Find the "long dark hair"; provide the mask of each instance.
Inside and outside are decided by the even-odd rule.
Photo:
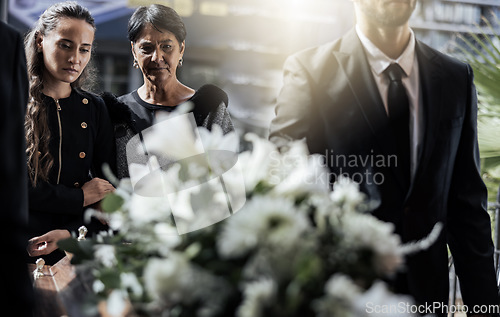
[[[36,40],[40,35],[44,36],[56,28],[61,18],[71,18],[83,20],[89,24],[95,29],[95,23],[89,11],[75,2],[64,2],[57,3],[48,8],[40,17],[36,24],[25,37],[25,48],[30,85],[29,86],[29,101],[27,107],[25,122],[25,128],[27,148],[26,151],[29,176],[34,187],[39,179],[47,182],[49,173],[54,163],[54,159],[49,151],[49,142],[51,137],[47,117],[47,108],[43,105],[42,92],[44,85],[44,80],[43,76],[45,67],[43,59],[43,52],[38,51]],[[71,84],[71,87],[89,89],[94,78],[95,68],[89,62],[77,80]]]

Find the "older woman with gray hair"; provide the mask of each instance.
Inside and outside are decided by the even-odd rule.
[[[157,4],[138,7],[129,20],[128,27],[128,37],[131,43],[131,51],[134,59],[133,66],[142,72],[144,83],[139,88],[114,100],[108,94],[103,96],[107,103],[110,114],[115,125],[115,134],[117,145],[118,178],[129,177],[126,147],[127,142],[135,135],[153,125],[159,113],[172,112],[180,105],[190,101],[194,106],[192,110],[197,126],[207,127],[210,131],[213,125],[219,125],[225,134],[234,130],[230,117],[227,111],[228,97],[224,91],[213,85],[205,85],[197,90],[192,89],[179,81],[176,74],[177,69],[183,65],[183,58],[186,48],[186,28],[180,16],[171,8]]]

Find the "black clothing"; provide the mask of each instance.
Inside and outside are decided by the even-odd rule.
[[[102,165],[107,162],[115,172],[115,149],[112,126],[104,102],[100,97],[84,91],[73,89],[69,97],[58,100],[60,111],[55,100],[44,95],[44,103],[48,110],[48,123],[51,134],[49,145],[49,150],[54,160],[54,164],[49,174],[48,182],[39,181],[35,188],[29,182],[29,194],[30,226],[32,237],[41,235],[55,229],[66,229],[74,233],[82,225],[86,225],[90,234],[105,228],[98,221],[88,224],[84,224],[84,197],[81,187],[93,178],[97,177],[106,179],[102,171]]]
[[[471,66],[438,52],[417,40],[415,51],[418,60],[423,109],[424,139],[418,159],[416,173],[408,191],[404,186],[404,172],[399,164],[392,164],[387,158],[397,153],[396,140],[362,45],[355,31],[351,30],[348,34],[334,42],[298,53],[290,57],[285,64],[285,83],[277,102],[277,115],[271,126],[270,139],[282,147],[288,140],[306,138],[310,152],[325,155],[332,175],[347,174],[361,182],[360,186],[372,201],[380,202],[374,213],[379,219],[393,223],[403,242],[418,240],[428,235],[437,221],[445,226],[438,239],[429,249],[407,257],[405,272],[399,276],[418,304],[438,302],[448,305],[449,285],[447,243],[453,255],[464,301],[469,308],[475,305],[495,305],[499,303],[493,259],[494,249],[491,237],[491,224],[486,208],[487,190],[481,178],[477,134],[477,101]],[[339,166],[336,158],[354,156],[365,159],[367,163]],[[381,165],[378,158],[386,160]]]
[[[22,317],[32,316],[32,311],[34,304],[33,292],[25,262],[27,239],[28,206],[27,201],[27,179],[25,145],[24,120],[28,97],[28,82],[26,62],[22,37],[16,30],[0,21],[0,39],[4,46],[0,53],[0,147],[4,153],[0,157],[0,194],[2,227],[0,237],[3,242],[4,251],[2,257],[0,284],[3,288],[0,298],[1,307],[6,310],[10,307],[15,310],[15,315]]]
[[[164,111],[169,112],[174,111],[176,107],[160,106],[147,103],[140,98],[136,90],[128,94],[116,98],[107,92],[102,96],[105,101],[115,128],[115,132],[117,155],[117,162],[118,178],[122,178],[129,177],[126,148],[128,141],[136,134],[153,125],[156,113],[159,111]],[[220,125],[224,134],[231,132],[234,128],[227,110],[228,98],[226,93],[219,88],[213,85],[204,85],[187,101],[193,103],[194,107],[191,111],[194,115],[197,126],[206,128],[210,130],[214,124]]]

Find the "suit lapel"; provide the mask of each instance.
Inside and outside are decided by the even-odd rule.
[[[442,81],[441,76],[442,72],[438,57],[432,50],[417,40],[416,50],[419,66],[419,72],[422,95],[423,115],[423,124],[421,124],[424,134],[422,148],[417,158],[417,167],[415,180],[412,186],[418,181],[419,176],[429,163],[430,157],[435,144],[436,137],[439,133],[438,129],[441,113],[443,99],[442,92]]]
[[[339,51],[333,52],[342,70],[347,78],[347,82],[355,99],[355,103],[359,106],[377,141],[377,143],[386,157],[397,153],[395,138],[389,126],[389,120],[378,89],[372,74],[371,69],[365,56],[364,50],[360,41],[354,29],[353,29],[343,37]],[[403,175],[398,171],[397,166],[391,166],[396,178],[402,187],[404,183]],[[335,89],[333,88],[329,90],[329,94],[332,100],[337,100]],[[333,83],[334,88],[339,83]]]

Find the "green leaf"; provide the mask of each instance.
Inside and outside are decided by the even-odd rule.
[[[58,247],[63,250],[71,253],[75,253],[82,252],[81,248],[77,239],[73,238],[66,238],[68,239],[59,240],[57,243]]]
[[[80,264],[93,258],[93,242],[89,240],[79,241],[74,238],[67,238],[69,239],[64,239],[57,242],[57,244],[60,249],[73,254],[71,261],[72,264]]]
[[[116,194],[113,193],[108,195],[102,200],[101,207],[104,212],[111,213],[116,211],[120,209],[124,203],[124,199],[120,196]]]
[[[120,276],[121,272],[118,270],[113,269],[109,268],[110,269],[105,269],[101,270],[97,275],[97,278],[105,285],[107,289],[116,289],[120,288],[121,282]]]

